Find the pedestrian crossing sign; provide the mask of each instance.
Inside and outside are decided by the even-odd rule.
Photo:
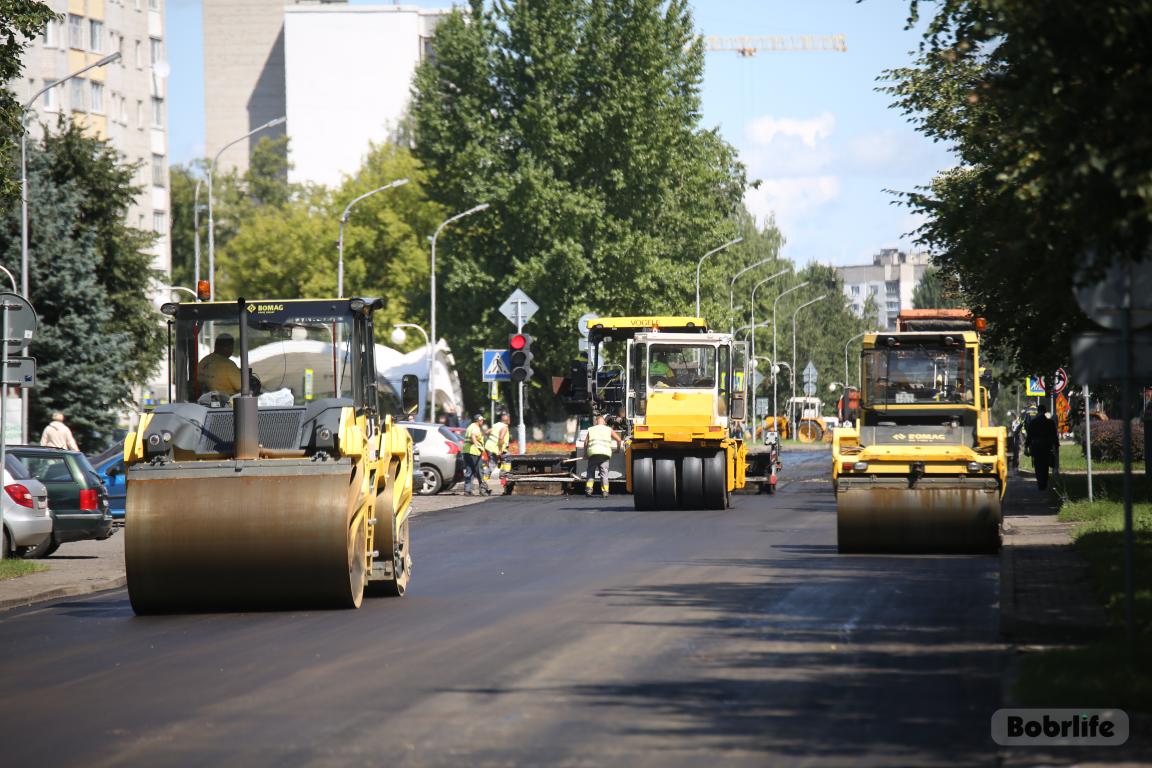
[[[512,381],[509,360],[509,352],[505,349],[487,349],[483,351],[482,366],[482,380],[486,382],[508,382]]]

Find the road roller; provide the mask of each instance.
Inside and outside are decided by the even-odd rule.
[[[1006,428],[990,425],[990,394],[980,364],[979,335],[984,323],[964,310],[911,310],[900,313],[896,331],[865,334],[861,360],[862,391],[860,413],[853,427],[835,429],[832,442],[833,480],[837,505],[838,548],[840,552],[954,553],[989,553],[999,549],[1002,506],[1007,481]]]
[[[168,402],[155,407],[126,438],[124,452],[127,469],[125,560],[128,593],[136,614],[193,611],[359,607],[365,593],[402,596],[409,581],[413,561],[408,537],[412,486],[412,442],[406,430],[393,422],[393,412],[414,410],[420,394],[416,377],[404,377],[400,401],[376,369],[373,312],[383,306],[380,298],[173,303],[162,307],[170,328]]]
[[[731,492],[744,487],[747,468],[747,451],[736,425],[747,417],[747,344],[734,341],[730,334],[666,332],[656,328],[636,334],[628,342],[626,354],[625,410],[633,431],[626,453],[627,486],[637,510],[676,509],[727,509]]]

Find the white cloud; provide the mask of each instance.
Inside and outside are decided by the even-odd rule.
[[[778,226],[787,238],[790,232],[800,227],[803,221],[819,208],[835,200],[840,194],[841,186],[839,177],[828,175],[764,179],[758,189],[749,189],[745,196],[745,203],[761,225],[773,215]]]
[[[810,148],[816,148],[818,142],[828,138],[831,134],[835,125],[835,116],[831,113],[825,112],[812,119],[778,118],[769,115],[753,119],[745,128],[745,136],[755,146],[766,146],[773,143],[779,137],[794,137]]]

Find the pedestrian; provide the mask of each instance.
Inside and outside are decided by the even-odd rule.
[[[474,477],[478,482],[481,494],[490,495],[491,492],[482,474],[482,458],[484,451],[485,434],[484,429],[484,416],[478,413],[474,415],[472,423],[466,429],[462,451],[464,459],[465,495],[474,495],[472,488]]]
[[[1020,438],[1020,434],[1022,427],[1022,420],[1016,417],[1013,411],[1008,411],[1007,416],[1009,421],[1008,436],[1009,468],[1018,468],[1019,464]]]
[[[609,496],[609,462],[613,452],[613,445],[623,448],[623,442],[618,433],[606,424],[606,419],[602,414],[596,417],[596,423],[588,429],[584,444],[585,456],[588,462],[586,478],[585,496],[592,496],[595,475],[599,474],[601,487],[601,496],[605,497]]]
[[[1031,419],[1027,428],[1029,450],[1032,458],[1039,490],[1043,491],[1047,489],[1049,473],[1055,462],[1055,454],[1059,447],[1059,443],[1056,425],[1051,417],[1049,408],[1046,403],[1041,403],[1038,407],[1036,416]]]
[[[496,422],[489,430],[484,446],[488,454],[489,478],[494,479],[499,477],[501,463],[503,455],[507,453],[510,437],[510,415],[505,412],[500,414]]]
[[[64,414],[58,411],[52,413],[50,422],[43,431],[40,444],[44,446],[73,451],[79,451],[78,446],[70,429],[64,422]]]

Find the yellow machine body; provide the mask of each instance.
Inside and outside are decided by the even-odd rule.
[[[947,332],[901,331],[864,336],[864,377],[860,417],[853,428],[835,428],[832,443],[832,472],[837,504],[838,541],[840,552],[989,552],[998,549],[1003,498],[1007,481],[1006,429],[989,425],[988,391],[979,385],[979,338],[975,331],[952,328]],[[900,366],[893,362],[894,354],[902,355]]]
[[[732,436],[735,424],[746,418],[745,348],[726,334],[705,333],[697,334],[653,332],[636,335],[629,343],[628,357],[627,410],[633,433],[626,452],[626,480],[637,509],[723,509],[728,506],[730,493],[745,486],[747,448],[741,438]],[[672,364],[663,360],[673,355]]]
[[[381,399],[371,358],[371,313],[345,300],[328,302],[276,303],[281,309],[248,321],[258,328],[328,328],[334,316],[346,321],[347,335],[338,329],[333,340],[364,356],[343,379],[350,397],[308,398],[300,404],[258,407],[259,447],[254,458],[237,458],[239,411],[225,404],[207,406],[189,397],[199,333],[226,318],[234,305],[200,304],[173,310],[195,334],[188,336],[178,326],[174,369],[177,380],[175,401],[145,415],[125,443],[127,478],[125,561],[129,595],[136,613],[206,610],[358,607],[366,591],[403,595],[412,564],[407,532],[413,489],[412,442],[406,430],[380,414]],[[285,347],[275,365],[291,368],[291,347]],[[326,361],[332,350],[322,350],[319,357]]]

